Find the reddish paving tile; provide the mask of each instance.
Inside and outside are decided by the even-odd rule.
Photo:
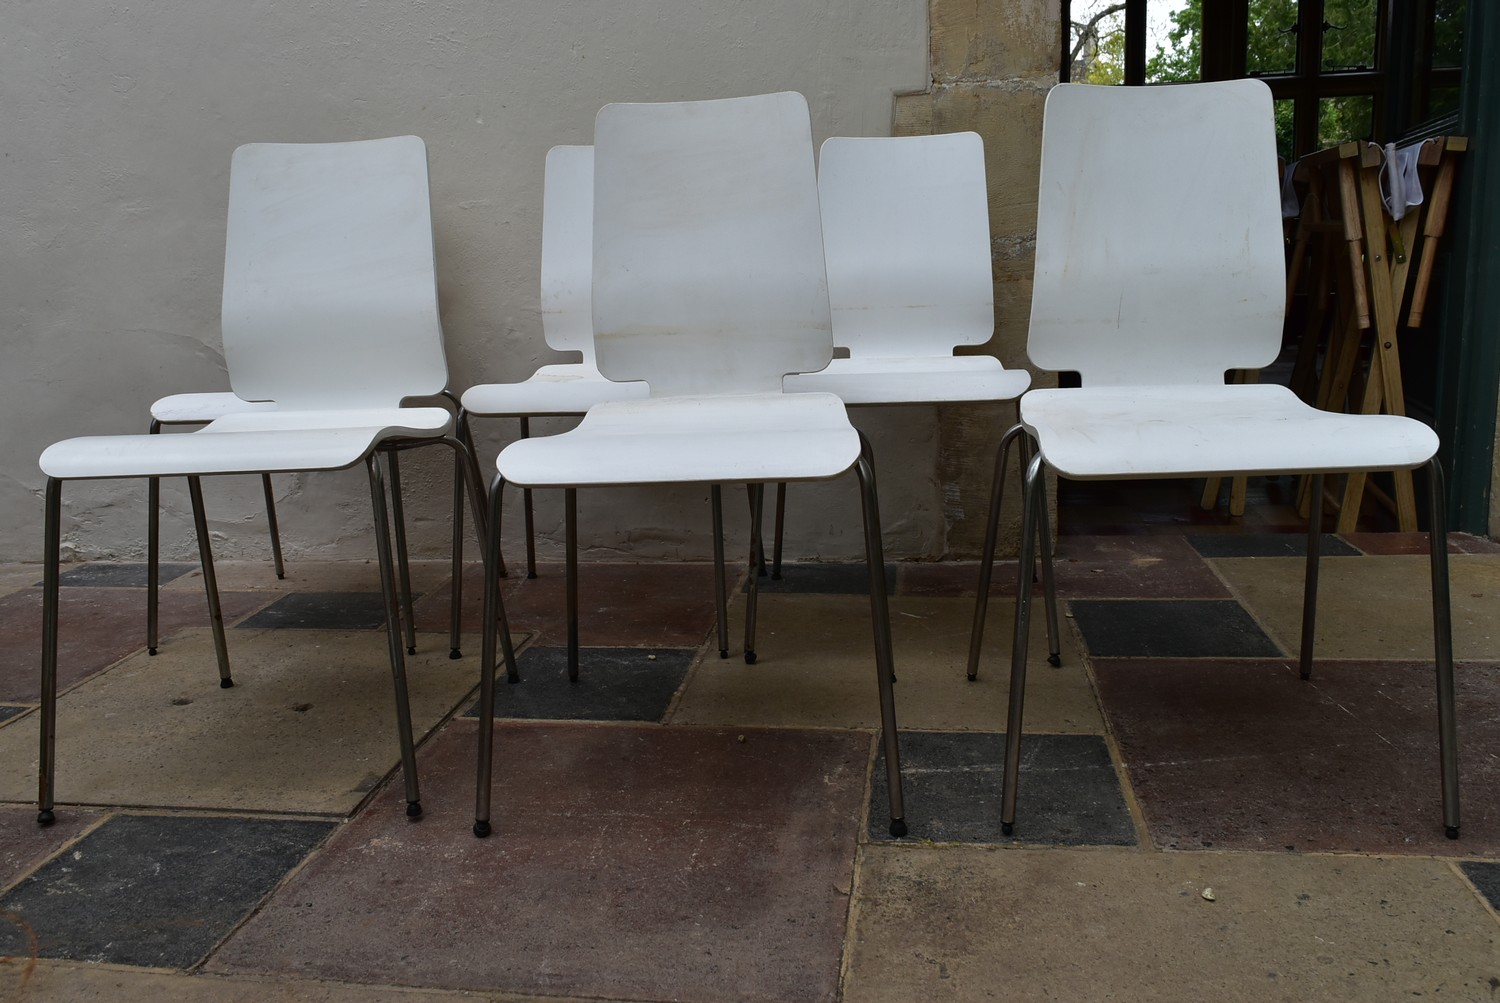
[[[1430,547],[1427,534],[1423,532],[1357,532],[1341,534],[1345,540],[1368,555],[1381,556],[1404,555],[1428,555]],[[1453,554],[1489,554],[1500,553],[1500,543],[1467,534],[1451,533],[1448,538],[1448,553]]]
[[[405,819],[399,790],[387,790],[281,890],[209,963],[210,971],[305,976],[355,982],[641,1000],[836,1000],[842,945],[872,737],[865,733],[606,725],[500,724],[496,737],[495,834],[483,841],[471,836],[474,724],[457,721],[423,750],[424,820],[414,826]]]
[[[714,626],[714,588],[711,564],[634,564],[581,562],[579,571],[580,643],[593,646],[632,646],[697,647]],[[523,559],[512,564],[502,592],[512,631],[537,633],[540,644],[566,644],[565,576],[562,564],[539,565],[537,579],[526,579]],[[414,608],[418,630],[445,631],[450,621],[451,588],[446,584],[421,599]],[[482,615],[483,569],[473,566],[464,573],[462,610],[464,630],[477,631]],[[731,596],[738,570],[730,569]]]
[[[105,588],[74,587],[60,590],[59,627],[59,688],[63,690],[145,645],[145,599],[143,590],[113,587]],[[0,598],[0,701],[33,703],[39,701],[39,674],[42,590],[30,589]],[[206,599],[201,591],[162,592],[159,633],[164,643],[179,630],[210,625]],[[226,592],[219,595],[226,623],[231,625],[275,598],[267,594]]]
[[[1100,699],[1156,845],[1180,848],[1434,853],[1439,855],[1500,856],[1500,806],[1493,794],[1500,786],[1500,664],[1460,664],[1458,672],[1462,837],[1457,843],[1444,838],[1440,805],[1435,698],[1431,664],[1407,662],[1318,662],[1311,682],[1302,682],[1289,661],[1095,659],[1093,666]]]
[[[1059,599],[1105,598],[1227,598],[1230,592],[1186,540],[1178,536],[1066,536],[1059,541],[1054,562]],[[975,595],[978,582],[978,562],[946,562],[935,564],[900,564],[897,594],[959,597]],[[991,583],[991,596],[1015,596],[1018,564],[1010,560],[996,562]]]

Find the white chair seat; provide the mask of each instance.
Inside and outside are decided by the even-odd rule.
[[[830,478],[850,470],[861,453],[858,433],[849,423],[843,402],[832,394],[755,394],[665,397],[602,404],[590,410],[576,429],[557,435],[518,441],[503,449],[496,463],[506,482],[525,487],[578,487],[635,484],[757,482]]]
[[[274,410],[277,405],[270,401],[254,402],[245,400],[230,391],[173,394],[159,399],[151,405],[150,412],[152,419],[163,424],[195,424],[206,423],[232,413]]]
[[[1409,468],[1426,463],[1438,450],[1438,437],[1429,427],[1414,419],[1389,415],[1345,415],[1317,410],[1303,403],[1288,388],[1276,385],[1248,384],[1227,386],[1095,387],[1033,390],[1020,399],[1020,422],[1038,439],[1046,464],[1063,476],[1092,479],[1192,476],[1238,473],[1263,474]]]
[[[944,356],[925,355],[912,357],[871,357],[835,359],[821,372],[789,375],[783,381],[784,390],[790,393],[824,392],[836,394],[848,405],[976,402],[1014,399],[1026,391],[1031,378],[1027,371],[1005,369],[998,359],[988,356]]]
[[[643,399],[648,395],[648,385],[642,381],[616,382],[606,379],[594,367],[578,363],[543,366],[524,382],[476,385],[462,395],[463,408],[471,415],[489,417],[520,417],[580,415],[598,404],[613,401]]]

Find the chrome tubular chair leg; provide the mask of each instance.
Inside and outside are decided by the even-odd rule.
[[[876,662],[876,669],[882,724],[882,746],[886,765],[890,810],[889,831],[892,837],[901,838],[907,834],[902,790],[899,743],[894,698],[895,673],[887,594],[885,589],[883,544],[873,461],[868,443],[861,439],[862,453],[854,466],[860,483]]]
[[[1019,769],[1032,585],[1032,562],[1037,542],[1036,521],[1044,517],[1042,488],[1045,476],[1042,460],[1039,454],[1031,460],[1026,472],[1023,490],[1023,504],[1018,573],[1018,586],[1013,644],[1002,797],[1002,832],[1007,836],[1013,834]]]
[[[781,580],[786,499],[786,490],[787,486],[785,482],[777,482],[776,501],[774,524],[774,537],[771,576],[772,580]]]
[[[577,683],[579,670],[578,586],[577,539],[577,488],[566,488],[565,493],[565,555],[568,677],[571,683]]]
[[[452,565],[450,595],[450,659],[462,658],[461,643],[463,584],[462,580],[463,564],[462,556],[464,519],[463,512],[468,474],[464,450],[459,439],[444,438],[455,450],[455,471],[454,475],[451,552]],[[482,553],[486,541],[481,528],[478,532]],[[476,522],[476,529],[483,524]]]
[[[981,653],[994,560],[998,537],[998,528],[1009,453],[1011,446],[1024,430],[1018,422],[1004,434],[997,449],[985,539],[980,561],[979,578],[968,659],[967,678],[971,681],[976,680]]]
[[[744,661],[750,665],[756,664],[755,637],[758,606],[759,576],[764,573],[764,551],[760,530],[764,504],[764,484],[749,485],[751,516],[751,564],[748,581],[745,622]]]
[[[211,623],[214,645],[219,671],[221,688],[229,688],[233,686],[227,647],[227,641],[219,598],[201,487],[201,477],[188,477],[188,483],[198,547]]]
[[[491,833],[490,817],[494,722],[496,635],[498,631],[501,650],[507,667],[507,677],[512,684],[520,679],[499,586],[499,544],[497,536],[485,536],[483,547],[485,583],[482,625],[482,648],[476,781],[476,805],[473,832],[476,837],[483,838]],[[491,525],[496,524],[503,491],[503,479],[497,475],[491,489]]]
[[[488,517],[489,505],[484,493],[484,478],[479,467],[472,429],[468,414],[461,407],[457,407],[456,438],[466,466],[471,511],[476,528],[476,535],[481,541],[493,523],[498,535],[499,519],[491,521]],[[508,573],[501,551],[498,560],[498,575],[502,578],[507,577]]]
[[[1445,833],[1449,839],[1458,839],[1460,826],[1460,802],[1456,718],[1456,701],[1453,656],[1449,576],[1446,531],[1446,495],[1443,470],[1435,455],[1429,462],[1430,531],[1429,536],[1434,626],[1436,678],[1440,742],[1442,798]]]
[[[365,460],[369,475],[375,528],[376,545],[387,625],[388,641],[396,704],[398,733],[405,786],[406,813],[409,818],[419,818],[422,812],[417,775],[413,735],[399,617],[384,484],[377,453],[373,453]]]
[[[275,503],[275,495],[270,473],[262,473],[262,482],[269,536],[272,550],[274,572],[279,581],[285,578],[284,562]]]
[[[761,507],[761,515],[757,516],[756,490],[758,486],[763,492],[763,486],[746,483],[747,501],[752,520],[750,528],[750,547],[749,562],[752,574],[762,576],[767,574],[762,531],[763,503]]]
[[[720,485],[714,483],[711,487],[711,500],[713,543],[715,570],[716,625],[720,659],[728,659],[727,592],[723,527],[722,489]]]
[[[1311,507],[1308,518],[1304,595],[1299,658],[1299,675],[1304,680],[1310,679],[1312,674],[1316,624],[1316,609],[1320,559],[1324,474],[1320,472],[1310,476],[1310,491]]]
[[[147,597],[147,643],[148,655],[156,655],[158,647],[159,617],[159,590],[160,518],[160,477],[150,477],[148,483]],[[162,424],[153,418],[147,434],[159,434]]]
[[[1044,610],[1049,648],[1047,663],[1054,667],[1060,667],[1060,637],[1056,598],[1053,544],[1044,480],[1040,489],[1043,504],[1038,521],[1040,579],[1043,585]],[[1023,471],[1031,456],[1031,438],[1027,435],[1022,441],[1021,459]]]
[[[536,565],[534,519],[533,494],[531,489],[525,487],[522,492],[523,498],[523,511],[526,546],[527,574],[528,580],[537,578]],[[525,439],[530,437],[529,418],[523,417],[519,419],[520,425],[520,438]]]
[[[41,691],[38,787],[38,824],[45,826],[54,823],[55,740],[56,726],[60,536],[60,502],[61,480],[48,478],[45,496],[43,607],[40,680]]]
[[[392,450],[386,453],[389,486],[391,497],[391,514],[394,525],[396,554],[399,579],[402,616],[407,654],[416,655],[413,600],[400,476],[399,460],[396,452]]]

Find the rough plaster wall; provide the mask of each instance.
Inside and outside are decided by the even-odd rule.
[[[932,0],[930,9],[933,81],[929,92],[898,97],[896,131],[902,135],[972,130],[984,137],[995,285],[996,331],[990,342],[972,350],[997,356],[1008,368],[1026,368],[1025,346],[1034,255],[1042,107],[1047,93],[1056,82],[1060,24],[1057,0],[1019,0],[1002,4],[977,4],[969,0]],[[1016,420],[1013,403],[982,406],[944,406],[939,413],[937,478],[943,489],[945,537],[939,553],[949,557],[973,557],[982,546],[996,446],[1002,433]],[[1012,474],[1003,506],[1002,549],[1014,552],[1019,523],[1019,490]],[[1035,378],[1033,385],[1055,385],[1054,377]]]
[[[691,100],[793,88],[809,97],[816,142],[831,134],[880,135],[891,129],[892,95],[928,84],[927,12],[924,0],[642,0],[624,5],[552,0],[500,3],[477,0],[162,0],[132,4],[95,0],[8,0],[0,9],[0,85],[6,124],[0,203],[0,298],[6,306],[0,370],[0,559],[40,556],[42,479],[35,458],[48,442],[67,435],[145,429],[150,401],[166,393],[227,388],[217,326],[228,165],[232,148],[248,141],[329,141],[414,133],[429,142],[441,298],[453,386],[522,379],[553,356],[542,343],[537,301],[542,165],[550,145],[590,142],[595,111],[608,100]],[[932,554],[942,539],[942,495],[932,475],[936,421],[874,411],[857,419],[872,437],[884,476],[880,493],[893,555]],[[585,493],[581,506],[584,547],[645,557],[708,556],[706,491]],[[367,485],[361,472],[276,479],[289,554],[371,555]],[[144,486],[102,481],[65,490],[65,546],[82,556],[139,556],[144,549]],[[849,482],[793,487],[788,553],[846,556],[861,553],[856,488]],[[403,461],[416,553],[445,554],[451,465],[439,450],[422,450]],[[216,545],[224,555],[264,555],[258,483],[243,478],[206,485]],[[164,534],[170,555],[192,553],[186,490],[167,484]],[[537,505],[544,550],[557,550],[561,505],[544,495]],[[515,432],[513,421],[480,427],[482,467]],[[537,423],[536,434],[572,423]]]

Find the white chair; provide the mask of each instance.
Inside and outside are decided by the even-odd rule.
[[[1021,553],[1031,555],[1044,513],[1045,469],[1079,480],[1310,473],[1318,500],[1324,473],[1428,466],[1432,523],[1430,532],[1443,822],[1448,837],[1459,835],[1459,808],[1452,652],[1442,474],[1436,458],[1438,439],[1428,426],[1401,416],[1335,414],[1312,409],[1281,385],[1224,384],[1229,369],[1258,369],[1273,361],[1280,347],[1285,275],[1270,91],[1260,81],[1239,81],[1143,88],[1060,85],[1050,93],[1045,107],[1034,290],[1027,354],[1041,368],[1078,371],[1081,388],[1032,390],[1020,402],[1020,421],[1040,450],[1026,472]],[[1031,579],[1020,574],[1011,673],[1001,827],[1012,832],[1021,742]],[[1303,678],[1311,676],[1321,514],[1317,510],[1309,523],[1300,664]]]
[[[872,459],[839,399],[831,394],[784,394],[780,382],[787,373],[814,371],[830,360],[829,315],[808,108],[800,94],[785,93],[717,101],[607,105],[596,120],[593,249],[593,312],[598,368],[609,379],[648,382],[649,398],[599,404],[569,433],[514,442],[500,453],[491,498],[493,519],[505,484],[566,489],[568,514],[566,544],[569,671],[578,677],[576,489],[635,484],[708,483],[712,487],[717,565],[723,569],[719,484],[824,479],[855,469],[861,483],[884,752],[888,766],[892,835],[905,834],[892,684],[892,657],[886,596],[881,583],[882,549]],[[481,726],[475,834],[488,834],[492,729]],[[493,631],[486,629],[479,706],[492,707],[495,675]],[[747,596],[746,659],[753,662],[756,589]],[[499,596],[496,577],[488,575],[485,623],[490,628]],[[716,591],[721,632],[726,618],[722,573]]]
[[[61,487],[68,480],[187,476],[222,685],[233,686],[199,482],[203,475],[344,469],[363,462],[368,468],[409,816],[421,814],[382,473],[375,450],[442,441],[460,455],[476,501],[482,489],[472,457],[453,434],[454,414],[446,407],[402,407],[403,398],[438,395],[448,382],[436,295],[425,145],[411,136],[363,142],[324,144],[251,144],[235,151],[231,171],[222,316],[223,342],[233,389],[242,399],[272,401],[277,407],[229,413],[188,434],[95,436],[63,440],[43,451],[39,464],[47,476],[39,814],[42,824],[53,821],[56,710],[57,630]]]
[[[648,395],[645,382],[613,382],[600,373],[595,360],[593,322],[591,302],[594,150],[587,146],[557,146],[549,151],[545,161],[540,296],[544,338],[550,349],[581,354],[581,361],[543,366],[525,381],[511,384],[482,384],[469,388],[462,396],[463,409],[473,417],[518,417],[522,439],[529,437],[531,417],[584,415],[594,405],[608,401],[641,399]],[[528,488],[522,491],[528,578],[536,578],[532,491]]]
[[[976,133],[966,132],[929,136],[826,139],[820,150],[818,182],[835,344],[848,349],[848,358],[835,359],[821,372],[788,376],[783,385],[788,392],[831,392],[850,406],[989,402],[1016,400],[1031,383],[1028,371],[1007,369],[991,355],[954,355],[955,347],[986,344],[994,334],[993,274],[983,142]],[[771,576],[780,577],[784,492],[778,488]]]

